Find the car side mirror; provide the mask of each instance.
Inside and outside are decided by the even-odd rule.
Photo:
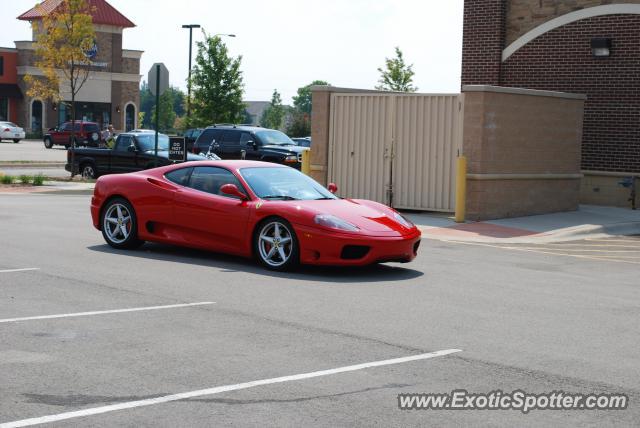
[[[248,200],[248,196],[238,189],[238,187],[234,184],[232,184],[228,183],[230,184],[225,184],[221,186],[220,191],[225,194],[232,196],[236,196],[243,200],[243,201]]]
[[[135,145],[133,144],[132,144],[127,148],[128,152],[136,152],[137,150]]]
[[[328,190],[333,194],[335,194],[338,190],[338,188],[336,184],[334,183],[329,183],[327,187]]]

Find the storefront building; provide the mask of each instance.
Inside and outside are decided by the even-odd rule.
[[[102,128],[111,123],[118,132],[126,131],[136,128],[140,97],[140,59],[143,51],[122,49],[124,29],[135,27],[133,23],[104,0],[88,0],[91,6],[96,38],[95,46],[91,53],[91,69],[90,76],[76,96],[76,120],[97,122]],[[61,98],[66,101],[57,103],[47,100],[28,97],[28,88],[24,79],[25,75],[42,76],[42,72],[36,65],[35,48],[34,43],[35,33],[30,41],[15,41],[15,48],[0,48],[0,121],[5,117],[23,127],[31,134],[38,134],[49,128],[71,119],[70,94],[61,87]],[[45,0],[36,7],[19,16],[19,20],[32,22],[42,19],[43,15],[52,11],[61,4],[59,0]]]

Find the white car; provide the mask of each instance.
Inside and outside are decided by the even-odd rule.
[[[25,133],[24,129],[11,122],[3,121],[0,124],[0,141],[5,140],[12,140],[16,143],[25,138]]]

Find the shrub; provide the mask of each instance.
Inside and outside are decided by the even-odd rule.
[[[34,177],[33,178],[33,184],[36,186],[42,186],[44,183],[44,179],[46,178],[41,174],[39,174]]]
[[[2,184],[9,184],[7,185],[13,184],[15,178],[13,176],[9,175],[3,175],[1,178]]]
[[[20,174],[19,179],[22,184],[28,184],[31,182],[32,178],[31,176],[25,175],[21,175]]]

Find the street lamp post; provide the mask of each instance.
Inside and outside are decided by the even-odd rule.
[[[201,28],[200,24],[187,24],[182,26],[183,29],[189,29],[189,63],[187,89],[188,89],[187,108],[187,123],[190,123],[191,97],[191,82],[192,60],[192,32],[194,28]],[[236,34],[216,34],[213,36],[219,36],[236,37]]]
[[[191,94],[191,80],[192,58],[192,31],[194,28],[198,28],[202,27],[198,24],[189,24],[187,25],[182,25],[182,28],[189,29],[189,59],[188,80],[187,84],[188,88],[187,109],[187,123],[190,123]]]

